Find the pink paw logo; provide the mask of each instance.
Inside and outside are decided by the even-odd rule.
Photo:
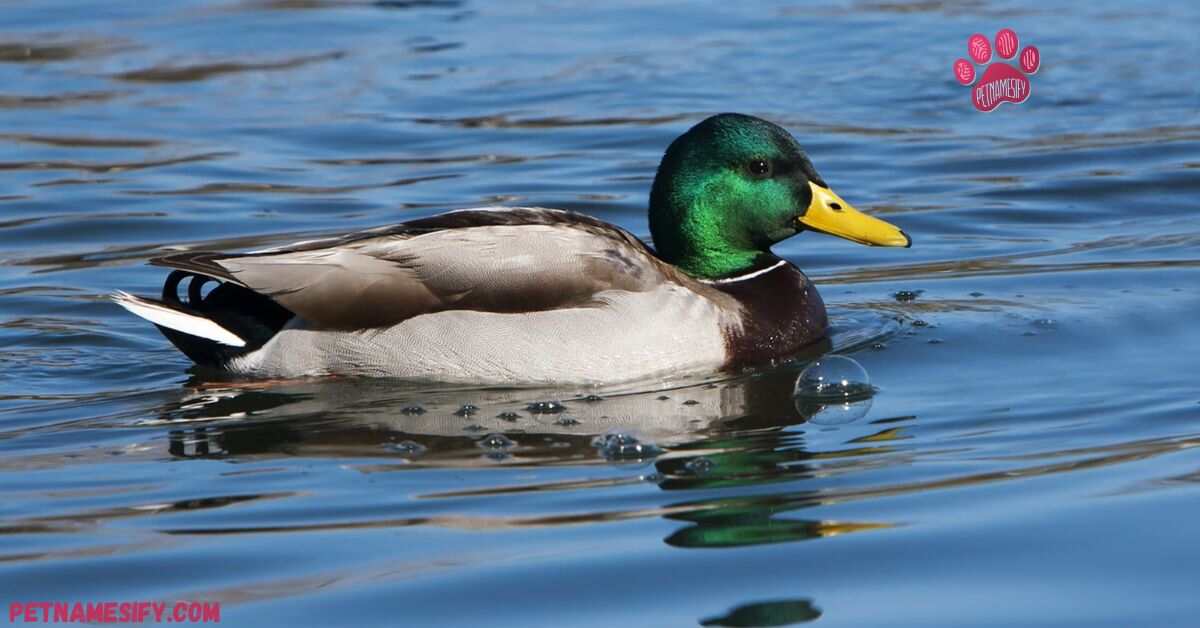
[[[1017,54],[1019,42],[1017,35],[1012,29],[1004,28],[997,33],[995,40],[995,52],[1003,59],[1011,59],[1016,55],[1020,70],[1006,62],[998,60],[986,67],[978,83],[973,86],[971,92],[973,105],[979,110],[986,112],[993,110],[1003,102],[1020,103],[1028,99],[1031,92],[1031,85],[1027,76],[1036,73],[1040,66],[1040,51],[1034,46],[1028,45]],[[967,48],[969,55],[977,64],[985,64],[992,58],[993,48],[987,37],[977,33],[968,38]],[[956,79],[963,85],[971,85],[976,79],[976,68],[965,59],[959,58],[954,63],[953,68]]]

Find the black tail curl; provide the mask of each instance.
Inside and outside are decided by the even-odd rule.
[[[165,280],[160,300],[175,309],[211,320],[244,340],[245,346],[235,347],[173,330],[162,326],[157,326],[163,335],[183,353],[199,365],[222,368],[232,359],[260,349],[295,315],[268,297],[238,285],[188,271],[175,270]],[[180,285],[186,281],[186,300],[180,299]],[[216,282],[217,286],[206,293],[204,289],[207,284]]]

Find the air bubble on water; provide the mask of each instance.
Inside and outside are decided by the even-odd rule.
[[[558,401],[537,401],[528,404],[525,409],[532,414],[557,414],[565,411],[566,407]]]
[[[794,396],[820,402],[848,402],[872,397],[876,390],[871,386],[869,376],[864,368],[852,358],[838,355],[826,355],[806,367],[801,373],[795,384]]]
[[[661,449],[651,443],[642,442],[635,436],[629,433],[621,432],[612,432],[597,436],[592,440],[592,444],[607,460],[635,460],[655,457],[661,453]]]
[[[801,397],[795,397],[795,404],[797,412],[809,422],[824,426],[835,426],[848,424],[857,421],[867,415],[873,404],[874,399],[870,397],[853,401],[835,402],[825,402],[815,401]]]
[[[384,448],[391,452],[406,456],[414,457],[423,454],[427,448],[419,443],[411,440],[406,440],[396,443],[385,443]]]
[[[497,433],[492,433],[479,440],[477,443],[479,447],[488,450],[496,451],[501,450],[507,450],[515,447],[515,442],[510,439],[503,434]]]
[[[706,475],[711,472],[715,465],[709,458],[701,456],[689,460],[685,465],[686,470],[695,475]]]
[[[465,417],[473,415],[479,411],[479,407],[472,404],[468,403],[462,405],[454,414],[461,417]]]
[[[794,400],[797,412],[810,422],[822,425],[840,425],[853,422],[865,416],[871,408],[876,390],[871,384],[866,370],[856,361],[846,356],[827,355],[803,369],[795,385]]]

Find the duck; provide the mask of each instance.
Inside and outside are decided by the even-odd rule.
[[[343,235],[248,252],[185,251],[154,257],[149,264],[169,269],[159,299],[114,292],[114,303],[156,325],[165,337],[201,368],[249,378],[373,377],[472,385],[606,384],[707,373],[735,372],[766,362],[783,360],[828,337],[827,309],[813,282],[794,264],[772,252],[773,245],[808,230],[871,246],[911,247],[911,238],[899,227],[859,211],[831,190],[790,132],[766,119],[728,112],[705,118],[674,140],[665,151],[649,191],[648,218],[653,247],[619,226],[573,211],[535,207],[485,207],[462,209]]]

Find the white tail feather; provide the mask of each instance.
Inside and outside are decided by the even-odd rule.
[[[122,291],[118,291],[111,296],[114,302],[130,312],[153,323],[179,332],[236,347],[242,347],[246,344],[244,340],[211,320],[200,316],[188,314],[165,306],[148,301]]]

